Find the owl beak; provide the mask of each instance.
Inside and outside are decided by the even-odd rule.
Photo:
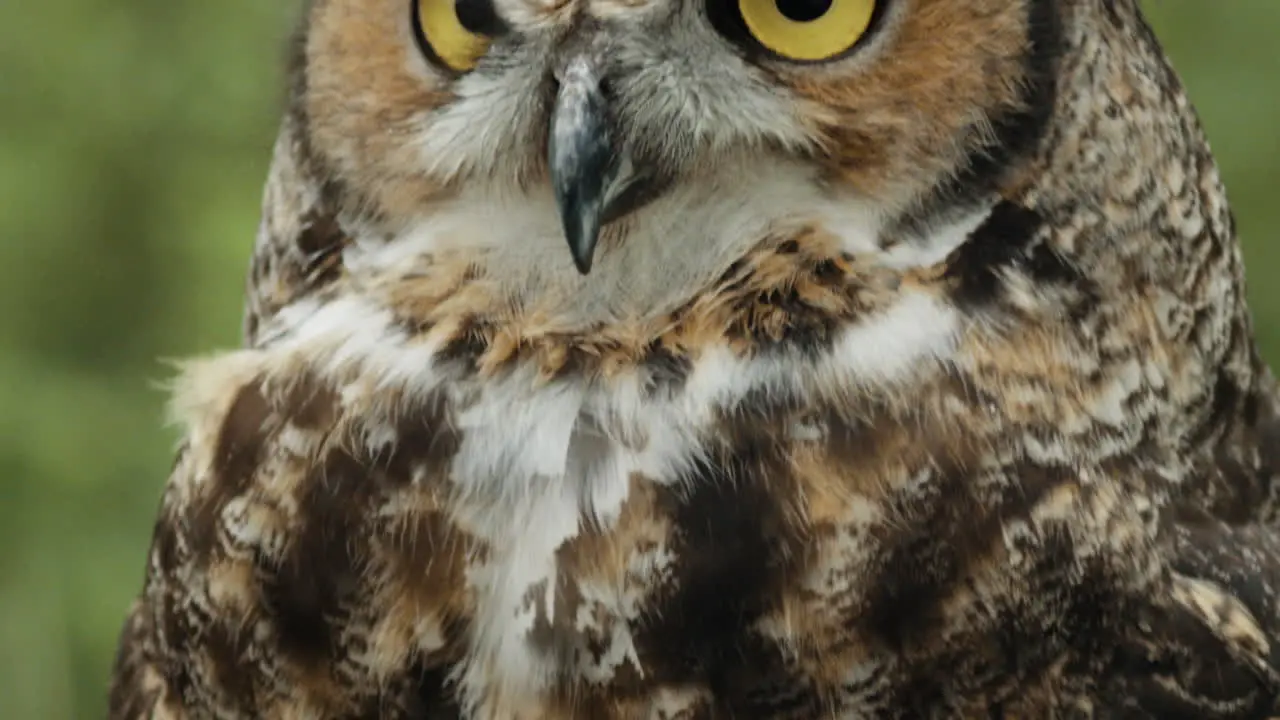
[[[595,70],[587,58],[579,56],[569,62],[559,77],[560,85],[551,116],[549,136],[549,163],[551,180],[564,233],[576,268],[583,276],[590,272],[602,222],[609,221],[609,194],[618,173],[618,163],[606,99]]]

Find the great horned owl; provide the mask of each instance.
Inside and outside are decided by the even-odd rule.
[[[1275,383],[1255,348],[1231,214],[1209,148],[1180,84],[1133,0],[314,0],[304,11],[248,292],[246,347],[189,363],[176,383],[174,408],[186,431],[156,522],[144,588],[123,629],[110,702],[111,718],[918,718],[935,717],[1262,718],[1272,712],[1280,681],[1280,541],[1273,530],[1280,442]]]

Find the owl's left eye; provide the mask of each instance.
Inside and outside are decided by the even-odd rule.
[[[849,50],[871,29],[877,10],[878,0],[732,0],[737,2],[738,13],[747,33],[766,50],[784,59],[803,62],[814,62],[831,59]]]
[[[430,58],[452,71],[461,73],[473,69],[488,49],[493,37],[502,30],[501,20],[497,17],[491,0],[413,0],[413,25],[422,49]]]

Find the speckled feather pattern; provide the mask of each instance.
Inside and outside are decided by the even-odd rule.
[[[1054,19],[1053,87],[1033,142],[998,136],[1007,153],[995,174],[933,176],[863,245],[821,216],[772,224],[676,303],[588,323],[565,311],[565,292],[518,294],[487,248],[404,243],[391,228],[403,195],[349,204],[351,174],[335,170],[295,112],[282,125],[249,285],[245,348],[191,361],[174,384],[174,412],[185,434],[159,509],[142,592],[123,628],[110,697],[109,718],[780,718],[1267,718],[1280,712],[1280,540],[1275,531],[1280,415],[1274,380],[1254,345],[1234,227],[1217,169],[1187,98],[1133,2],[1122,0],[981,0],[985,8]],[[892,247],[937,236],[963,203],[980,217],[935,259],[887,263]],[[905,189],[903,154],[853,184]],[[943,14],[952,0],[912,0]],[[858,169],[824,163],[824,178]]]

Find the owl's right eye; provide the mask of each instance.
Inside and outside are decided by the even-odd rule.
[[[491,0],[414,0],[413,26],[422,50],[429,58],[453,72],[462,73],[472,70],[488,49],[493,37],[500,33],[504,26],[496,14]]]

